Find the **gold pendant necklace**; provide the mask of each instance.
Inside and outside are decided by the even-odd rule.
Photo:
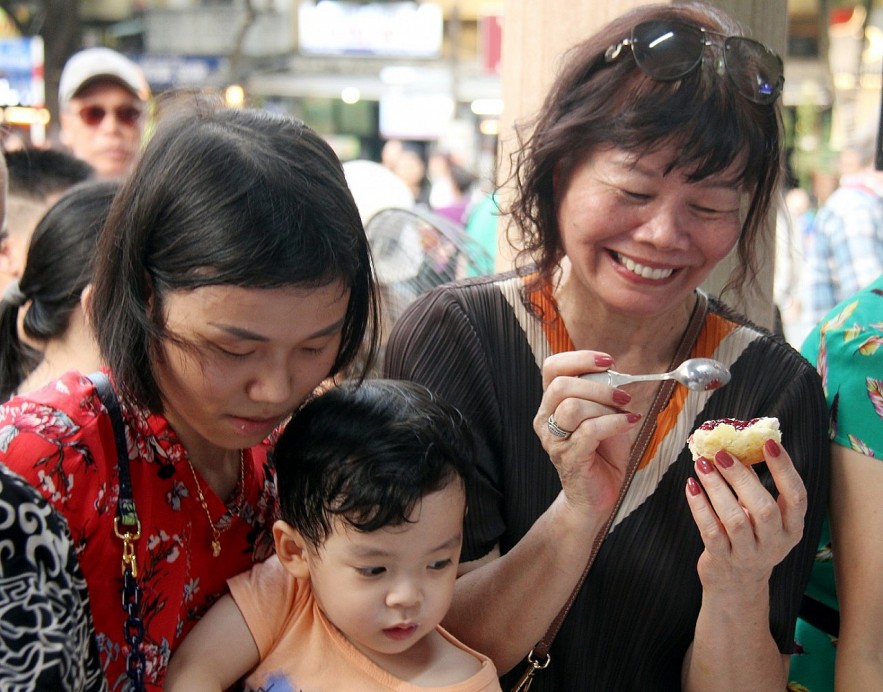
[[[232,520],[220,529],[213,521],[206,500],[194,468],[188,456],[187,462],[192,474],[196,488],[199,501],[206,515],[212,531],[212,552],[214,557],[219,557],[221,550],[220,535],[232,526]],[[239,456],[240,468],[239,493],[234,503],[234,509],[230,512],[234,516],[238,515],[242,503],[244,499],[245,491],[244,484],[245,480],[244,463],[244,452],[240,449]]]

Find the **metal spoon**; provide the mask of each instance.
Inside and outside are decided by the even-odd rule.
[[[725,385],[730,381],[731,377],[729,370],[721,363],[715,360],[706,358],[694,358],[685,361],[673,371],[659,374],[631,375],[621,373],[610,370],[602,372],[582,374],[581,378],[592,381],[597,381],[613,386],[642,381],[674,380],[692,390],[701,391],[712,391]]]

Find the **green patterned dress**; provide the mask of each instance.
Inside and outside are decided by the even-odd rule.
[[[833,442],[870,457],[883,459],[883,274],[868,287],[836,306],[807,337],[801,349],[804,356],[815,364],[822,378],[830,413],[830,437]],[[789,689],[794,691],[833,692],[836,638],[800,618],[795,638],[800,651],[792,657]],[[807,593],[809,597],[831,608],[837,609],[829,528],[826,521]]]

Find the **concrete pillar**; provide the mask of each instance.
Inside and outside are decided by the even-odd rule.
[[[628,9],[647,3],[633,0],[505,0],[502,58],[502,92],[504,103],[500,134],[499,180],[504,182],[509,171],[509,158],[515,146],[513,125],[517,122],[529,117],[536,111],[555,75],[559,60],[567,48]],[[784,56],[787,31],[787,0],[714,0],[712,4],[728,12],[750,29],[750,35],[773,48]],[[773,319],[772,297],[774,216],[768,222],[763,245],[758,251],[764,260],[757,290],[738,297],[728,294],[726,300],[759,324],[770,327]],[[733,265],[728,259],[714,271],[705,284],[706,289],[716,294],[725,282]],[[497,262],[498,270],[512,267],[513,254],[505,237],[507,228],[501,224],[500,251]]]

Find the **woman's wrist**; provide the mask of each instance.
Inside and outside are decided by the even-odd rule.
[[[762,615],[764,622],[768,622],[769,608],[769,583],[768,579],[737,584],[731,582],[723,586],[716,584],[707,586],[703,585],[702,598],[702,609],[712,611],[719,617],[739,621],[745,621],[749,619],[750,613],[755,612]]]
[[[556,529],[556,533],[561,530],[566,531],[567,535],[584,536],[588,533],[594,534],[598,531],[609,514],[609,510],[601,512],[585,506],[570,502],[565,492],[561,491],[546,512]]]

